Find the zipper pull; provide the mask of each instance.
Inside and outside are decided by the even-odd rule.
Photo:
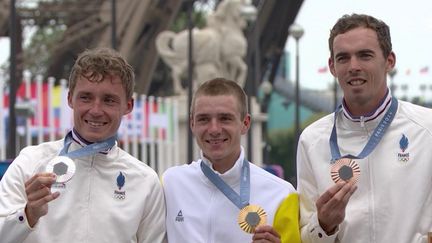
[[[363,129],[365,126],[365,121],[364,116],[360,116],[360,124]]]

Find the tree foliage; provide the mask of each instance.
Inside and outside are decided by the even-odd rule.
[[[24,47],[24,69],[29,70],[33,74],[40,74],[44,75],[47,71],[47,67],[49,66],[50,58],[52,55],[52,51],[54,47],[61,39],[63,35],[65,30],[65,26],[59,25],[54,25],[42,27],[37,29],[32,36],[28,45]]]
[[[294,127],[287,129],[283,129],[275,130],[269,133],[270,156],[270,160],[272,163],[281,165],[283,167],[285,179],[289,181],[294,184],[296,180],[296,168],[295,164],[296,162],[295,158],[296,150],[295,131]],[[301,130],[302,130],[315,121],[326,115],[326,113],[317,113],[312,116],[306,121],[301,124]]]

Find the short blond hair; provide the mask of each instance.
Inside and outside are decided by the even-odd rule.
[[[240,116],[242,120],[245,118],[248,113],[247,96],[243,89],[234,81],[223,78],[216,78],[207,81],[201,84],[195,92],[192,101],[190,109],[191,113],[190,115],[193,116],[195,103],[197,97],[206,95],[207,96],[230,95],[234,96],[238,101]]]
[[[103,81],[106,77],[113,76],[118,76],[121,80],[123,86],[126,92],[126,99],[132,99],[135,82],[135,77],[133,68],[125,59],[119,52],[109,48],[94,48],[96,49],[87,50],[81,53],[78,57],[72,68],[69,80],[69,90],[72,94],[79,77],[86,77],[89,81],[98,83]]]

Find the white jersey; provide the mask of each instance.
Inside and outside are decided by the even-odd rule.
[[[252,234],[245,233],[240,227],[237,220],[240,210],[201,172],[200,161],[185,165],[170,168],[164,173],[163,180],[164,189],[167,206],[167,228],[168,242],[173,243],[225,243],[252,242]],[[250,163],[250,204],[258,205],[264,209],[267,215],[267,224],[272,225],[281,236],[283,243],[295,243],[300,242],[300,237],[298,221],[298,196],[291,184]],[[238,193],[240,189],[240,177],[244,154],[243,149],[240,157],[232,168],[223,174],[216,173],[230,186]],[[207,160],[206,162],[211,169],[211,164]]]
[[[399,101],[398,109],[393,121],[377,146],[366,158],[355,160],[360,167],[360,176],[357,184],[358,188],[349,200],[344,221],[340,224],[337,232],[328,237],[318,224],[315,202],[319,197],[334,184],[330,176],[331,156],[329,141],[334,119],[334,114],[326,116],[305,129],[300,138],[298,150],[298,189],[300,196],[301,226],[302,240],[306,243],[312,242],[375,243],[427,243],[427,233],[432,231],[432,110],[405,102]],[[351,154],[358,155],[362,150],[389,106],[374,114],[371,120],[364,119],[356,120],[349,116],[346,110],[337,114],[337,137],[341,155]]]
[[[48,162],[55,157],[63,147],[63,140],[26,147],[12,163],[0,183],[0,243],[57,243],[61,242],[94,243],[114,242],[119,243],[152,243],[163,242],[165,237],[165,211],[163,191],[157,175],[152,169],[115,145],[107,154],[100,153],[75,159],[76,171],[72,179],[64,185],[57,185],[55,190],[60,190],[60,197],[48,203],[49,209],[47,215],[41,217],[33,228],[29,227],[24,210],[27,202],[24,183],[36,173],[44,171]],[[69,151],[82,147],[77,143],[73,142]]]

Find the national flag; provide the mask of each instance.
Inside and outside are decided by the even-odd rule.
[[[328,67],[326,66],[322,66],[324,67],[320,67],[318,70],[318,73],[327,73]]]
[[[29,97],[26,96],[26,82],[22,82],[20,86],[18,87],[16,95],[16,103],[18,104],[27,101],[33,109],[34,113],[32,117],[30,117],[30,127],[28,127],[29,131],[32,135],[36,135],[38,129],[42,128],[44,134],[48,134],[50,126],[53,128],[56,135],[61,135],[65,130],[69,130],[72,126],[71,108],[67,104],[67,89],[65,89],[60,86],[54,86],[50,88],[46,82],[40,84],[33,82],[29,84]],[[7,109],[9,105],[9,93],[7,90],[3,97],[4,109]],[[49,113],[52,112],[54,123],[51,125],[49,121]],[[25,126],[22,123],[26,120],[22,120],[17,126]],[[49,101],[48,99],[51,94],[53,100]]]
[[[420,73],[421,74],[427,74],[428,72],[429,67],[427,66],[422,67],[419,71]]]

